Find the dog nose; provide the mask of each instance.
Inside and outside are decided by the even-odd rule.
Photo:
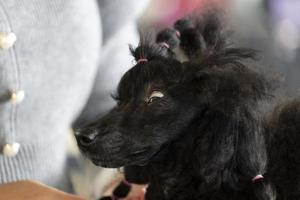
[[[96,130],[95,129],[91,129],[87,128],[88,129],[76,130],[75,132],[75,136],[77,141],[79,145],[84,146],[88,146],[92,144],[95,140],[95,139],[97,136],[98,135]]]

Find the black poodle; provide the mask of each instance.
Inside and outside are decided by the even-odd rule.
[[[273,87],[270,81],[251,66],[251,59],[256,56],[254,50],[234,47],[229,43],[227,35],[219,16],[208,14],[196,19],[185,19],[177,21],[173,28],[168,28],[159,33],[155,42],[144,38],[136,49],[131,48],[132,53],[138,63],[121,78],[115,98],[118,104],[106,116],[79,130],[76,136],[81,151],[97,165],[112,168],[125,167],[125,176],[127,181],[137,183],[149,183],[146,194],[146,200],[258,200],[287,200],[300,199],[300,100],[293,100],[264,113],[263,105],[269,104],[272,97]],[[179,61],[177,54],[178,47],[185,53],[186,61]]]

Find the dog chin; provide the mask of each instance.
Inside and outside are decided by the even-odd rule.
[[[121,167],[135,165],[142,166],[147,165],[150,160],[146,159],[134,160],[135,161],[129,160],[119,160],[121,159],[115,160],[109,160],[111,161],[106,160],[106,161],[99,159],[91,159],[91,160],[96,166],[100,166],[106,168],[119,168]]]
[[[127,155],[115,155],[111,157],[107,157],[93,156],[92,155],[88,156],[91,160],[96,166],[100,166],[106,168],[118,168],[126,166],[134,166],[132,165],[140,166],[144,166],[148,164],[156,154],[160,152],[159,150],[155,151],[148,149],[150,148],[146,148],[134,152]]]

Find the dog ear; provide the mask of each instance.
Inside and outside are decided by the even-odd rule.
[[[252,57],[252,52],[245,49],[234,49],[232,48],[223,50],[202,60],[202,64],[186,63],[187,71],[191,71],[185,78],[185,84],[195,88],[198,96],[199,107],[200,113],[196,148],[196,161],[200,177],[203,177],[203,188],[211,188],[225,186],[231,189],[240,190],[247,188],[251,189],[253,195],[258,199],[273,199],[274,195],[271,184],[266,183],[256,184],[252,184],[251,180],[256,176],[266,172],[267,160],[266,148],[263,135],[262,120],[258,107],[259,103],[267,99],[270,86],[268,81],[259,73],[249,68],[243,64],[242,60],[248,57]]]
[[[202,177],[203,181],[200,187],[202,190],[211,189],[216,189],[224,187],[230,190],[242,191],[245,190],[250,191],[250,194],[253,195],[253,199],[275,199],[275,193],[272,185],[266,182],[260,183],[251,183],[255,176],[265,174],[267,165],[267,159],[266,148],[261,125],[261,120],[257,111],[251,107],[245,106],[238,104],[235,106],[226,103],[217,105],[217,102],[211,102],[211,104],[207,104],[205,110],[202,114],[198,129],[198,133],[195,154],[195,164],[198,169],[199,177]]]

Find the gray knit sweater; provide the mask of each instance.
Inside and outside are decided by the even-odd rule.
[[[14,33],[17,38],[15,42],[10,40],[12,46],[0,49],[0,151],[0,183],[26,179],[33,179],[63,189],[67,181],[65,170],[67,169],[65,145],[66,135],[72,123],[79,115],[85,106],[81,119],[92,119],[95,115],[108,109],[112,105],[112,101],[107,98],[114,89],[119,78],[131,65],[131,60],[127,48],[127,44],[136,40],[137,36],[135,29],[134,19],[137,15],[137,9],[146,3],[139,0],[102,0],[98,2],[94,0],[53,0],[49,1],[35,0],[0,0],[0,36]],[[20,144],[16,155],[8,157],[4,150],[7,144]],[[104,40],[101,46],[102,32]],[[4,39],[0,37],[0,46]],[[100,14],[99,10],[105,14]]]

